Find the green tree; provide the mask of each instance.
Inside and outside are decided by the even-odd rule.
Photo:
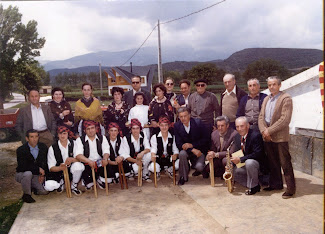
[[[29,21],[25,26],[21,21],[22,16],[19,12],[17,7],[9,6],[6,10],[0,3],[0,109],[2,109],[4,100],[13,90],[13,84],[17,81],[19,86],[26,85],[26,82],[21,79],[20,75],[29,73],[34,75],[33,71],[41,71],[38,69],[34,69],[35,63],[34,57],[39,56],[40,52],[39,50],[45,45],[45,38],[38,38],[37,27],[37,22],[33,20]],[[39,73],[38,76],[33,76],[29,78],[29,82],[33,82],[30,79],[34,77],[37,84]]]
[[[247,80],[251,78],[257,78],[261,80],[264,80],[270,76],[276,76],[274,75],[281,77],[283,80],[288,78],[290,76],[290,72],[282,65],[278,61],[270,59],[260,59],[248,65],[246,69],[243,74],[243,77]]]
[[[169,77],[173,78],[176,86],[177,86],[178,82],[182,79],[182,77],[179,71],[175,70],[177,71],[163,71],[164,82],[166,78]]]
[[[197,79],[205,79],[210,83],[214,83],[221,80],[222,82],[222,79],[225,73],[226,72],[222,69],[217,68],[215,64],[211,63],[202,63],[204,64],[199,64],[193,67],[192,68],[192,69],[187,72],[187,79],[194,81]]]

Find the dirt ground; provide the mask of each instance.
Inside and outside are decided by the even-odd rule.
[[[17,201],[21,198],[22,194],[20,184],[16,182],[14,178],[17,164],[16,154],[16,150],[21,144],[21,142],[10,142],[8,143],[0,143],[0,208],[7,206]]]

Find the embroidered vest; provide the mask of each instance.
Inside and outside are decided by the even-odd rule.
[[[162,137],[158,137],[158,134],[156,134],[157,144],[157,155],[160,157],[165,158],[165,157],[173,155],[172,147],[173,143],[173,138],[168,138],[167,149],[167,154],[169,155],[163,155],[164,150],[163,147],[163,139]]]
[[[61,151],[59,147],[58,142],[56,142],[56,143],[52,145],[53,151],[54,151],[54,155],[56,160],[56,166],[58,166],[62,163],[64,163],[63,160]],[[70,140],[69,138],[70,145],[68,145],[68,155],[69,157],[73,157],[73,150],[74,144],[73,140]]]
[[[141,134],[142,138],[140,138],[140,150],[139,152],[135,152],[135,149],[133,143],[131,141],[131,133],[130,133],[126,136],[127,140],[130,150],[130,156],[135,159],[136,158],[138,153],[144,150],[144,144],[143,146],[144,137],[144,133],[142,132],[140,132],[140,136]]]
[[[82,136],[80,138],[84,147],[84,156],[88,158],[89,158],[90,151],[89,146],[88,140],[86,141],[85,142],[85,137],[86,135]],[[102,156],[103,158],[102,153],[103,155],[102,151],[102,147],[101,145],[103,140],[103,136],[101,135],[97,135],[99,139],[96,139],[97,151],[101,158]]]
[[[110,141],[109,137],[107,137],[108,142],[110,147],[110,159],[111,161],[115,161],[115,158],[119,155],[116,155],[115,152],[118,154],[118,152],[120,148],[121,143],[121,139],[118,135],[115,145],[115,151],[114,153],[113,147]]]

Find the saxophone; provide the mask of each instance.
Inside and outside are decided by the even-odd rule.
[[[231,147],[234,142],[233,140],[227,149],[226,157],[227,159],[226,169],[227,168],[224,174],[223,173],[223,178],[225,181],[229,192],[232,193],[234,189],[233,186],[233,180],[234,182],[233,175],[233,165],[231,161],[231,159],[230,152],[229,152]]]

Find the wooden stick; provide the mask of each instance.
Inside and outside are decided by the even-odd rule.
[[[142,185],[142,162],[139,166],[138,164],[138,186],[141,187]]]
[[[122,179],[121,167],[121,163],[119,163],[118,166],[119,175],[121,188],[123,191],[124,187]]]
[[[171,161],[173,162],[173,184],[176,185],[176,175],[175,164],[175,160]]]
[[[104,171],[105,181],[105,186],[106,194],[108,197],[108,189],[107,174],[107,170],[105,165],[104,167]]]
[[[125,186],[126,189],[128,189],[128,186],[125,174],[123,166],[123,162],[119,163],[121,164],[121,169],[123,178],[123,182]]]
[[[64,176],[64,180],[67,196],[69,198],[71,198],[72,197],[71,192],[70,182],[69,177],[68,170],[66,167],[63,171]]]
[[[211,186],[213,187],[215,186],[214,173],[214,164],[213,159],[210,159],[209,162],[210,172]]]
[[[94,168],[91,168],[92,172],[93,182],[94,186],[93,184],[94,188],[94,192],[96,199],[98,197],[96,183],[95,173]]]
[[[157,181],[156,168],[156,160],[152,163],[154,163],[154,185],[157,189]]]

